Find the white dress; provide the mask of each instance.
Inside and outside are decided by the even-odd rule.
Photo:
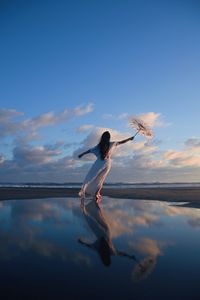
[[[103,161],[101,158],[100,152],[98,146],[98,145],[93,148],[90,149],[90,153],[93,153],[97,158],[86,176],[80,191],[78,195],[82,198],[85,198],[87,194],[93,197],[94,197],[97,191],[102,188],[104,182],[106,177],[110,170],[111,166],[111,156],[112,152],[114,149],[118,144],[117,142],[110,142],[110,144],[108,152],[106,157]]]
[[[107,220],[103,209],[98,207],[94,201],[90,201],[87,205],[83,207],[83,213],[88,224],[91,230],[96,238],[95,242],[91,243],[89,243],[85,242],[93,249],[98,251],[100,244],[101,239],[104,238],[109,248],[109,254],[112,255],[116,255],[117,251],[114,246],[112,242],[110,227]]]

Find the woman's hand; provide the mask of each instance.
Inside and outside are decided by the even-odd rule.
[[[134,139],[134,136],[131,137],[121,141],[117,142],[119,146],[120,145],[123,144]]]
[[[92,152],[91,151],[90,149],[78,155],[78,158],[80,158],[85,155]]]

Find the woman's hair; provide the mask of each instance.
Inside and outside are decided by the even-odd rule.
[[[104,160],[109,150],[110,142],[110,135],[109,131],[105,131],[102,135],[100,141],[98,145],[100,153],[101,159]]]
[[[99,243],[99,247],[98,252],[100,256],[102,262],[105,266],[109,266],[111,263],[110,248],[108,244],[108,243],[104,237],[101,237]]]

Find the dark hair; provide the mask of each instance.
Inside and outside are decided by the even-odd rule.
[[[102,263],[106,266],[110,266],[111,262],[110,252],[110,248],[108,244],[108,243],[104,237],[101,237],[99,243],[99,247],[98,252],[100,256]]]
[[[100,153],[101,159],[104,160],[109,150],[110,142],[110,135],[109,131],[105,131],[102,135],[100,141],[98,145]]]

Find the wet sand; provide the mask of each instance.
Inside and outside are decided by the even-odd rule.
[[[189,202],[188,206],[196,207],[200,207],[200,188],[106,188],[102,190],[102,196],[109,196],[113,198],[139,199],[148,200],[156,200],[172,202]],[[52,198],[67,197],[78,197],[79,188],[54,188],[32,187],[2,187],[0,190],[0,200],[28,199]]]

